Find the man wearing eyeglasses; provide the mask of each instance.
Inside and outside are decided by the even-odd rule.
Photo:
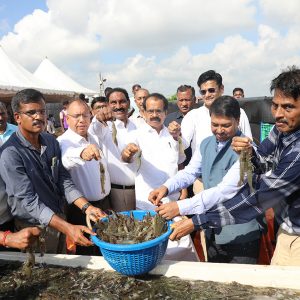
[[[26,89],[17,93],[12,100],[12,107],[15,119],[18,125],[18,129],[1,148],[0,171],[1,176],[6,185],[6,190],[8,197],[7,201],[15,221],[16,228],[19,230],[25,227],[40,225],[47,226],[46,233],[46,249],[48,253],[64,253],[65,243],[64,234],[69,237],[71,241],[79,245],[88,246],[93,245],[82,233],[95,234],[85,226],[70,224],[64,220],[63,212],[65,204],[65,198],[69,204],[74,204],[87,214],[92,214],[94,220],[105,215],[101,210],[92,206],[76,188],[69,174],[62,165],[60,148],[58,143],[54,137],[44,131],[46,120],[45,98],[40,92],[33,89]]]
[[[135,127],[139,127],[144,124],[145,124],[144,113],[143,103],[146,98],[149,94],[149,92],[148,90],[144,88],[141,88],[137,90],[134,95],[134,100],[138,108],[138,112],[135,112],[130,118],[130,120],[137,126]]]
[[[91,116],[89,108],[85,101],[77,99],[70,103],[67,109],[67,119],[68,127],[67,131],[57,138],[62,152],[62,162],[64,166],[70,173],[74,183],[93,206],[103,210],[111,209],[110,200],[108,196],[110,191],[110,179],[107,167],[107,162],[97,142],[88,131]],[[86,225],[86,220],[85,216],[78,207],[71,205],[66,208],[67,221],[73,224],[82,225]],[[96,247],[86,247],[76,246],[76,254],[81,255],[98,255],[100,250]]]
[[[197,109],[192,110],[187,114],[183,120],[181,125],[181,129],[183,141],[186,147],[187,147],[191,144],[193,154],[196,147],[198,147],[205,138],[212,135],[210,126],[211,122],[209,111],[211,104],[219,97],[223,94],[224,90],[224,86],[222,82],[222,76],[218,73],[213,70],[209,70],[201,74],[198,79],[197,84],[200,89],[200,93],[204,102],[203,106]],[[239,127],[243,134],[248,137],[252,138],[251,128],[245,111],[241,108],[241,114],[240,118]]]

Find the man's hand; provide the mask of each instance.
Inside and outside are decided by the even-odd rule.
[[[130,162],[135,153],[136,153],[141,150],[139,148],[136,144],[132,143],[129,143],[122,152],[121,157],[122,155],[122,160],[126,162]]]
[[[90,206],[86,209],[86,215],[89,215],[90,219],[95,222],[99,221],[98,220],[107,216],[107,214],[101,210],[102,209],[96,207],[92,205]]]
[[[156,212],[164,218],[168,220],[172,219],[175,217],[180,215],[179,209],[178,205],[176,201],[174,201],[172,202],[160,205],[159,207],[155,209]]]
[[[6,238],[5,241],[6,246],[10,247],[11,248],[24,249],[30,246],[36,241],[39,236],[42,230],[37,227],[28,227],[14,233],[9,233]]]
[[[180,240],[182,237],[187,235],[194,231],[194,225],[192,221],[192,219],[186,219],[182,220],[172,224],[172,228],[174,228],[174,230],[172,234],[170,235],[169,239],[173,241],[176,240]]]
[[[248,150],[252,155],[252,140],[248,137],[244,137],[236,136],[234,137],[233,137],[231,145],[232,149],[238,154],[243,150]]]
[[[66,234],[71,241],[72,242],[78,245],[83,246],[90,246],[94,244],[88,239],[84,236],[84,233],[87,233],[91,235],[97,235],[87,227],[82,225],[74,225],[69,223],[68,226],[66,233]]]
[[[172,121],[169,125],[168,128],[169,132],[173,137],[175,140],[179,140],[178,139],[181,134],[181,128],[180,123],[179,125],[176,121]]]
[[[110,107],[103,107],[102,109],[97,112],[96,116],[97,120],[103,124],[103,125],[107,126],[107,121],[113,121],[114,119],[113,117],[113,113]]]
[[[93,159],[98,160],[102,159],[101,158],[100,152],[97,146],[93,144],[89,144],[81,153],[80,156],[83,160],[87,161],[91,161]]]
[[[165,197],[168,193],[168,190],[166,186],[163,185],[158,188],[150,192],[149,197],[148,195],[148,200],[153,204],[157,206],[161,204],[161,199]]]

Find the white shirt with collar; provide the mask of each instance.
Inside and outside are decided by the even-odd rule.
[[[128,143],[135,143],[141,150],[140,165],[139,162],[138,153],[133,157],[133,161],[137,164],[137,175],[135,180],[136,204],[137,209],[153,210],[156,207],[148,201],[148,196],[151,191],[164,183],[169,178],[175,175],[178,170],[178,164],[183,162],[185,159],[184,153],[180,154],[178,142],[174,140],[165,125],[158,135],[157,131],[147,124],[145,124],[129,135]],[[175,193],[169,197],[164,198],[164,202],[168,202],[172,200],[177,200],[179,197],[179,193]]]
[[[137,128],[141,127],[142,125],[146,124],[146,122],[144,118],[139,114],[133,114],[129,119],[135,124]]]
[[[112,122],[108,121],[106,127],[101,123],[94,117],[90,125],[89,129],[89,133],[93,135],[102,145],[102,149],[107,160],[108,164],[108,170],[110,175],[111,183],[116,184],[130,186],[134,185],[135,181],[135,174],[136,168],[134,164],[130,164],[124,163],[121,159],[121,154],[122,150],[126,147],[127,143],[126,141],[129,133],[136,130],[136,125],[128,119],[126,126],[123,121],[118,120],[114,121],[115,126],[117,131],[116,137],[118,145],[115,144],[113,140],[113,131]]]
[[[72,179],[77,187],[90,202],[104,199],[110,193],[110,177],[106,159],[101,150],[100,151],[101,158],[99,162],[95,160],[87,161],[83,160],[80,156],[81,153],[88,145],[93,144],[99,147],[97,142],[92,135],[88,134],[88,140],[73,131],[70,128],[57,138],[62,152],[62,162],[65,168],[70,172]],[[100,162],[103,164],[105,172],[104,189],[102,191],[101,183],[100,166]]]
[[[199,108],[194,109],[187,113],[183,119],[181,125],[181,130],[183,142],[186,148],[191,144],[193,154],[197,146],[198,147],[205,138],[212,135],[211,126],[211,118],[209,113],[209,109],[204,105]],[[248,137],[252,138],[251,127],[247,116],[244,110],[241,107],[240,112],[240,118],[239,127],[243,134]]]

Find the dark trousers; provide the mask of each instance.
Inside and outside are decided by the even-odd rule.
[[[86,222],[86,215],[82,213],[82,212],[77,206],[73,205],[69,205],[68,207],[67,205],[66,211],[67,221],[72,224],[77,225],[87,225]],[[87,255],[100,256],[101,254],[100,250],[99,250],[98,246],[93,246],[87,247],[76,245],[76,254],[79,255]],[[103,199],[98,201],[91,201],[90,203],[94,206],[99,208],[105,211],[106,210],[111,209],[110,200],[108,196]],[[85,233],[85,238],[86,236],[89,240],[89,235]]]
[[[255,240],[250,242],[235,244],[216,244],[214,240],[206,239],[208,260],[209,262],[222,263],[226,263],[249,264],[256,264],[259,254],[260,243],[260,239]]]

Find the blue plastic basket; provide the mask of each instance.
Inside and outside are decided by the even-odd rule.
[[[169,235],[170,235],[172,231],[170,227],[172,221],[168,221],[168,231],[159,237],[149,241],[141,243],[128,245],[120,244],[112,244],[102,241],[96,236],[91,236],[92,241],[99,247],[105,259],[113,269],[122,274],[131,276],[135,275],[139,275],[147,273],[160,263],[165,253],[167,247]],[[142,220],[145,215],[150,212],[152,216],[156,214],[154,211],[145,211],[133,210],[133,215],[135,219]],[[129,216],[131,211],[125,211],[121,213]]]

